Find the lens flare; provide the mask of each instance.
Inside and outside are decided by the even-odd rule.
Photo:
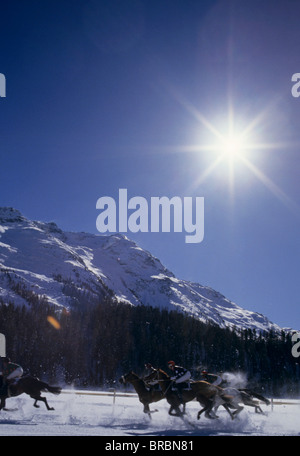
[[[47,320],[56,330],[59,330],[61,327],[60,323],[53,317],[48,315]]]

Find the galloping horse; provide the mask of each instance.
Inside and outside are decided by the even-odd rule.
[[[46,398],[41,396],[41,392],[47,391],[53,394],[59,395],[61,391],[61,387],[51,386],[46,383],[41,381],[37,378],[30,376],[21,377],[21,378],[12,384],[8,385],[8,390],[4,394],[0,396],[0,411],[5,407],[7,397],[15,397],[20,395],[24,393],[29,395],[33,399],[35,400],[34,405],[35,407],[39,407],[37,404],[38,400],[44,402],[48,410],[55,410],[49,406]],[[2,386],[2,376],[0,376],[0,382]]]
[[[151,419],[151,413],[158,411],[156,410],[150,411],[149,404],[155,402],[162,400],[164,396],[161,390],[147,389],[143,380],[136,374],[131,370],[129,373],[122,376],[118,381],[122,384],[129,383],[133,386],[139,397],[140,402],[145,406],[143,410],[145,414],[146,412]]]
[[[169,414],[175,416],[183,417],[183,413],[180,409],[180,405],[188,402],[196,398],[196,399],[203,408],[198,413],[198,420],[204,411],[206,417],[212,419],[216,418],[216,416],[209,415],[214,405],[214,400],[216,396],[220,394],[223,396],[222,403],[223,406],[227,399],[226,395],[222,395],[222,391],[218,388],[205,381],[200,381],[190,382],[190,389],[182,389],[180,398],[177,392],[172,389],[173,382],[167,374],[162,369],[158,369],[143,379],[146,382],[155,381],[159,383],[164,394],[167,400],[170,405]],[[174,409],[175,413],[172,413]]]
[[[270,405],[271,401],[260,394],[259,394],[250,389],[244,388],[239,390],[242,394],[243,392],[242,398],[243,402],[245,405],[249,405],[255,407],[255,413],[262,413],[263,415],[263,412],[261,408],[256,401],[252,399],[255,398],[263,402],[267,405]]]
[[[263,413],[263,412],[258,402],[253,399],[254,397],[264,402],[268,405],[271,404],[269,400],[260,394],[256,393],[249,389],[238,389],[231,387],[223,388],[224,393],[232,398],[230,404],[224,404],[224,402],[220,396],[215,398],[214,405],[214,412],[216,412],[219,406],[222,405],[226,408],[232,419],[244,408],[238,404],[242,403],[247,406],[254,407],[256,413]],[[232,413],[230,412],[229,408],[233,408],[232,406],[237,409]]]

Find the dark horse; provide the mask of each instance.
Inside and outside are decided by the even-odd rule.
[[[255,413],[259,413],[263,414],[264,413],[259,405],[260,404],[253,399],[255,398],[263,402],[267,405],[270,405],[271,401],[260,394],[259,394],[250,389],[244,388],[238,390],[242,393],[244,393],[242,397],[243,402],[245,405],[249,405],[255,408]]]
[[[61,388],[56,386],[51,386],[46,383],[41,381],[37,378],[28,375],[21,378],[13,383],[9,384],[5,392],[2,390],[0,397],[0,410],[5,409],[6,399],[10,397],[15,397],[20,395],[24,393],[29,395],[33,399],[35,400],[34,405],[36,407],[40,407],[37,404],[38,400],[44,402],[48,410],[55,410],[49,406],[46,398],[41,396],[41,392],[49,392],[57,395],[61,393]],[[0,376],[0,384],[2,387],[2,376]]]
[[[167,374],[162,369],[158,369],[146,377],[144,378],[145,382],[149,381],[150,382],[157,381],[160,385],[165,397],[170,405],[169,414],[174,416],[178,416],[182,417],[184,413],[180,408],[181,403],[184,405],[195,398],[200,404],[203,407],[198,414],[198,420],[204,411],[206,417],[212,419],[216,418],[216,416],[210,414],[214,405],[214,400],[217,395],[221,395],[223,399],[222,401],[222,405],[227,401],[227,397],[223,395],[221,390],[213,385],[205,381],[198,381],[190,382],[190,388],[182,389],[180,396],[177,391],[172,389],[173,382]]]
[[[143,410],[151,419],[151,413],[158,411],[156,410],[150,411],[149,404],[155,402],[162,400],[164,396],[161,390],[155,390],[152,388],[147,388],[143,380],[136,374],[131,370],[129,373],[122,376],[119,380],[120,384],[131,383],[135,390],[138,395],[140,401],[144,406]]]

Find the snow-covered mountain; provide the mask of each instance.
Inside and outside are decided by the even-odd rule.
[[[160,261],[121,234],[111,235],[97,235],[82,233],[65,232],[59,229],[56,224],[27,220],[18,210],[2,207],[0,211],[0,297],[4,303],[26,304],[28,297],[38,295],[46,298],[48,302],[60,307],[71,307],[76,304],[76,293],[89,296],[105,296],[108,292],[114,299],[136,305],[149,305],[156,307],[183,311],[205,322],[210,321],[222,327],[231,326],[261,330],[282,330],[279,326],[272,323],[263,315],[243,309],[209,287],[179,279],[162,265]]]

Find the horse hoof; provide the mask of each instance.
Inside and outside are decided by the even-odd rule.
[[[209,419],[216,419],[217,417],[216,416],[212,416],[208,413],[205,413],[205,417]]]

